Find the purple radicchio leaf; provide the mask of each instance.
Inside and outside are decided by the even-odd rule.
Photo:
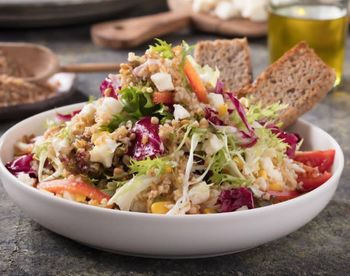
[[[292,158],[295,156],[295,152],[297,147],[297,144],[301,141],[301,137],[298,134],[294,133],[289,133],[282,130],[278,127],[277,126],[272,124],[267,124],[269,125],[264,126],[272,131],[272,133],[276,134],[278,138],[289,145],[286,151],[287,156],[291,158]]]
[[[34,178],[35,177],[37,176],[37,173],[33,168],[31,164],[31,163],[33,160],[33,154],[26,154],[28,155],[23,155],[7,163],[6,163],[5,167],[9,170],[10,173],[16,176],[20,173],[24,173],[29,174],[29,176]]]
[[[213,108],[206,107],[205,110],[205,118],[210,122],[215,125],[219,126],[223,126],[224,124],[224,123],[218,116],[218,112],[212,109]]]
[[[219,211],[222,212],[232,212],[244,206],[245,206],[249,209],[253,209],[254,207],[254,201],[252,193],[249,189],[245,188],[232,188],[234,189],[230,189],[222,190],[218,198],[217,203],[219,206]]]
[[[242,147],[251,147],[255,145],[257,141],[257,137],[256,137],[254,129],[252,128],[248,122],[245,112],[244,108],[237,97],[235,97],[233,93],[226,93],[227,97],[228,96],[231,101],[241,120],[247,129],[249,131],[240,131],[242,139],[243,140],[241,144]]]
[[[63,122],[70,121],[75,115],[80,113],[81,109],[73,111],[71,113],[67,114],[56,113],[56,117],[58,120]]]
[[[158,155],[164,154],[164,146],[160,138],[159,133],[159,124],[151,124],[151,117],[144,117],[135,123],[135,125],[132,130],[132,131],[136,136],[134,145],[130,148],[129,153],[134,159],[139,160],[145,159],[147,157],[153,158]]]
[[[120,88],[120,81],[118,75],[113,75],[111,74],[101,82],[100,86],[100,90],[101,96],[106,97],[112,97],[116,99],[118,98],[118,95],[117,90],[121,89]]]
[[[216,84],[215,91],[215,93],[220,94],[222,94],[223,96],[224,92],[224,84],[223,82],[218,80]]]

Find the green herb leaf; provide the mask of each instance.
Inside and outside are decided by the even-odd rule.
[[[168,111],[168,107],[161,104],[154,104],[152,100],[152,93],[143,92],[139,87],[128,86],[119,91],[119,99],[123,106],[123,111],[115,116],[113,118],[109,124],[102,127],[102,129],[112,132],[122,123],[130,120],[134,122],[143,117],[148,116],[154,116],[162,120],[170,119],[174,116]]]
[[[137,161],[132,159],[130,164],[129,167],[132,173],[139,175],[144,175],[159,176],[164,174],[168,172],[168,170],[173,168],[176,167],[176,163],[169,160],[169,159],[165,157],[150,159],[152,158],[147,157],[146,159]]]
[[[172,44],[168,43],[167,42],[157,38],[155,38],[156,42],[154,46],[150,45],[150,50],[155,52],[159,53],[161,57],[171,59],[174,57],[174,54],[172,50]]]

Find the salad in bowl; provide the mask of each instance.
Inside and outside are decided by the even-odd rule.
[[[261,207],[292,199],[310,191],[325,183],[330,177],[335,154],[333,149],[322,151],[299,151],[302,141],[298,134],[285,131],[278,120],[279,112],[288,106],[277,103],[263,107],[256,98],[248,97],[238,98],[235,92],[226,90],[218,69],[198,65],[191,55],[191,47],[184,43],[175,47],[159,39],[154,46],[150,46],[142,57],[129,53],[128,63],[121,64],[119,74],[111,74],[100,84],[101,97],[85,104],[83,108],[67,114],[56,113],[56,117],[47,121],[47,130],[40,136],[25,136],[15,144],[15,158],[6,164],[6,168],[22,182],[39,190],[72,201],[116,210],[171,215],[204,214],[230,212]]]

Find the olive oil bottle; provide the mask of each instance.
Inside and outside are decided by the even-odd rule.
[[[343,66],[345,55],[345,46],[348,22],[347,9],[334,5],[327,5],[315,4],[303,5],[300,4],[296,5],[288,5],[277,7],[270,7],[269,12],[269,29],[268,33],[270,60],[272,62],[279,58],[285,52],[301,41],[306,41],[327,64],[335,69],[337,77],[335,85],[339,84],[341,80]]]

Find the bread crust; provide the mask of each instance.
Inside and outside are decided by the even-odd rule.
[[[217,67],[220,71],[220,80],[224,82],[226,91],[237,91],[252,82],[252,69],[250,52],[247,39],[243,38],[241,39],[223,39],[211,41],[202,41],[197,43],[194,54],[195,59],[201,66],[208,65],[213,68]]]
[[[284,104],[288,104],[288,108],[280,112],[279,121],[283,121],[283,127],[285,128],[294,123],[300,116],[313,108],[318,102],[322,100],[333,87],[335,82],[336,76],[335,71],[323,62],[311,48],[305,42],[301,42],[284,54],[281,58],[271,65],[255,80],[253,84],[247,85],[238,92],[238,97],[253,95],[255,101],[259,101],[264,105],[280,102]]]

